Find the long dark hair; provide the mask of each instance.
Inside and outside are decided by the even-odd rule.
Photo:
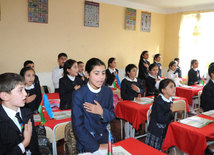
[[[67,70],[68,69],[69,69],[74,65],[72,64],[76,63],[76,60],[71,59],[67,60],[64,64],[63,70],[64,72],[64,76],[68,75],[69,74]]]
[[[175,64],[177,63],[175,61],[171,61],[169,64],[167,72],[169,72],[170,68],[171,67]]]
[[[140,62],[144,61],[143,60],[143,56],[147,53],[149,52],[146,50],[142,52],[140,56]]]
[[[195,59],[194,59],[192,60],[191,61],[190,69],[191,69],[194,63],[198,61]]]
[[[23,78],[24,77],[26,72],[30,70],[31,70],[35,73],[34,69],[30,67],[23,67],[20,72],[20,74]]]
[[[115,59],[116,58],[112,57],[108,59],[108,67],[109,69],[110,65]]]
[[[85,67],[85,72],[86,70],[89,75],[90,73],[94,68],[96,66],[102,66],[102,64],[105,68],[105,66],[104,62],[97,58],[92,58],[88,60]]]
[[[129,73],[133,68],[137,68],[136,65],[132,64],[128,64],[125,69],[125,75],[129,77],[128,75],[128,71]]]
[[[154,63],[156,61],[154,60],[160,56],[160,54],[155,54],[153,60]]]
[[[176,88],[175,82],[171,79],[167,78],[162,80],[161,79],[159,86],[159,92],[163,94],[162,91],[162,89],[164,89],[170,84],[168,83],[173,83]]]

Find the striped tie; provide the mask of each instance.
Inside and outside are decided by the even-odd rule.
[[[21,128],[21,129],[23,133],[24,126],[23,121],[19,114],[19,112],[17,112],[15,117],[17,118]]]

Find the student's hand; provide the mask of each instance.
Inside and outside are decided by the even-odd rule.
[[[160,79],[156,78],[158,79],[155,79],[156,82],[160,81]]]
[[[117,74],[116,70],[114,73],[115,77]]]
[[[86,102],[83,104],[85,109],[87,110],[85,111],[95,114],[99,114],[102,118],[103,114],[103,110],[100,104],[95,100],[94,101],[96,105]]]
[[[131,87],[134,91],[138,92],[139,90],[139,88],[134,84],[132,84]]]
[[[148,68],[150,66],[146,63],[143,63],[146,68]]]
[[[26,97],[26,103],[29,103],[35,100],[36,96],[36,94],[29,96]]]
[[[22,145],[23,144],[25,148],[29,145],[31,139],[32,133],[32,123],[30,119],[29,120],[27,124],[25,124],[24,129],[24,140],[22,141]]]
[[[100,150],[104,150],[108,148],[108,144],[100,144],[99,149]]]
[[[198,83],[199,82],[194,82],[194,85],[197,85]]]
[[[80,85],[77,85],[73,88],[76,90],[80,88]]]

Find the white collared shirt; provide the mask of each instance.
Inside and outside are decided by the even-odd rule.
[[[128,76],[124,78],[127,78],[125,79],[131,82],[137,82],[137,78],[134,78],[134,80],[130,79]]]
[[[198,70],[198,68],[192,68],[193,70],[197,72]]]
[[[57,67],[53,69],[52,73],[52,77],[54,88],[57,89],[59,88],[59,79],[62,78],[63,70],[63,68],[59,68],[59,66],[57,66]]]
[[[165,102],[172,102],[172,97],[168,98],[170,99],[165,98],[165,96],[164,95],[160,93],[160,95]]]
[[[4,110],[10,119],[13,121],[20,131],[21,133],[22,131],[22,130],[17,118],[15,117],[17,112],[19,112],[21,118],[22,118],[21,111],[19,107],[17,111],[15,111],[11,109],[6,107],[2,104],[2,106]],[[23,154],[25,152],[25,148],[23,144],[21,143],[18,144],[18,145],[20,148]]]
[[[113,71],[110,67],[108,68],[111,74],[117,71],[116,70],[114,67]]]
[[[67,75],[70,80],[73,81],[75,80],[75,75],[74,77],[69,75]]]
[[[100,88],[96,90],[91,87],[88,81],[87,85],[90,91],[94,93],[99,93],[101,90],[101,88]]]
[[[33,83],[32,85],[28,87],[29,86],[25,86],[26,91],[27,90],[30,90],[35,88]]]
[[[77,73],[81,76],[85,76],[85,72],[82,73],[80,72]]]

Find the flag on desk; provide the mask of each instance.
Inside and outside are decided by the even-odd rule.
[[[200,81],[200,82],[204,87],[205,81],[204,76],[203,75]]]
[[[117,73],[113,82],[113,86],[116,91],[117,89],[120,90],[121,86],[121,85],[118,74]]]
[[[40,113],[41,120],[41,124],[44,124],[46,121],[51,119],[54,118],[54,115],[50,106],[47,95],[45,94],[44,93],[42,100],[38,109],[39,115]]]
[[[113,155],[112,146],[112,137],[110,129],[110,124],[109,126],[108,124],[109,127],[107,127],[108,129],[107,128],[109,136],[108,137],[108,155]]]

